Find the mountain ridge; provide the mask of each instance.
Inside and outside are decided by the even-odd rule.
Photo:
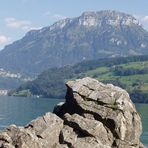
[[[107,83],[111,83],[117,86],[119,86],[127,90],[131,96],[131,97],[134,102],[141,103],[148,103],[148,55],[144,55],[146,56],[123,57],[102,59],[89,61],[85,61],[77,64],[73,66],[67,66],[60,68],[54,68],[47,70],[42,73],[34,80],[23,84],[15,90],[14,90],[9,93],[10,95],[21,96],[35,96],[49,98],[64,98],[64,92],[66,91],[65,82],[72,80],[79,79],[85,77],[91,77],[97,79],[102,82]]]
[[[130,15],[124,13],[108,10],[93,12],[84,12],[81,16],[73,18],[69,18],[61,20],[57,22],[52,25],[41,29],[36,31],[34,30],[30,31],[21,39],[11,44],[6,46],[0,53],[0,67],[9,70],[29,74],[35,75],[49,68],[56,67],[62,67],[66,65],[72,65],[85,60],[90,60],[109,57],[127,56],[132,55],[137,55],[148,54],[148,32],[142,28],[140,24],[135,18]]]

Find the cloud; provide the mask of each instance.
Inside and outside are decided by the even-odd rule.
[[[31,27],[32,29],[32,23],[30,21],[26,20],[17,20],[16,18],[10,17],[8,17],[4,19],[5,23],[6,23],[7,27],[16,29],[29,30],[30,30]]]
[[[3,45],[9,42],[10,38],[9,38],[4,35],[0,35],[0,45]]]
[[[137,18],[144,28],[148,30],[148,15],[142,16],[138,15],[134,15],[135,18]]]
[[[42,15],[50,17],[51,19],[58,20],[65,19],[67,17],[61,14],[52,14],[48,11],[46,12]]]
[[[140,18],[140,21],[144,28],[148,30],[148,16],[144,16]]]
[[[30,30],[39,30],[43,28],[44,27],[31,27]]]
[[[144,16],[142,19],[143,21],[148,22],[148,16]]]
[[[57,20],[65,19],[67,17],[59,14],[54,14],[52,17]]]

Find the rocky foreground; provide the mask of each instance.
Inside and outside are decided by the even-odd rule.
[[[55,113],[46,113],[45,115],[34,120],[24,127],[18,127],[13,125],[5,129],[0,135],[0,147],[3,148],[141,148],[145,147],[140,143],[140,136],[142,131],[142,127],[141,120],[136,110],[134,105],[130,99],[128,93],[124,90],[118,87],[116,87],[110,84],[106,85],[94,79],[87,77],[88,78],[79,79],[75,81],[70,81],[66,84],[67,88],[66,98],[66,102],[58,104],[53,111]]]

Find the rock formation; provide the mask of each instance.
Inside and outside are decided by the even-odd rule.
[[[47,113],[43,116],[36,119],[30,122],[27,126],[23,127],[17,127],[13,125],[5,129],[0,135],[0,147],[5,148],[141,148],[145,147],[140,143],[140,137],[142,130],[141,120],[136,110],[134,105],[131,101],[127,92],[121,88],[108,84],[106,85],[92,78],[86,77],[86,78],[75,80],[77,81],[70,81],[66,84],[67,88],[66,99],[65,103],[61,103],[57,105],[54,109],[53,113]]]

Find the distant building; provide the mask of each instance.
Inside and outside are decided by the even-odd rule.
[[[0,96],[4,96],[8,94],[8,90],[1,90],[0,88]]]

